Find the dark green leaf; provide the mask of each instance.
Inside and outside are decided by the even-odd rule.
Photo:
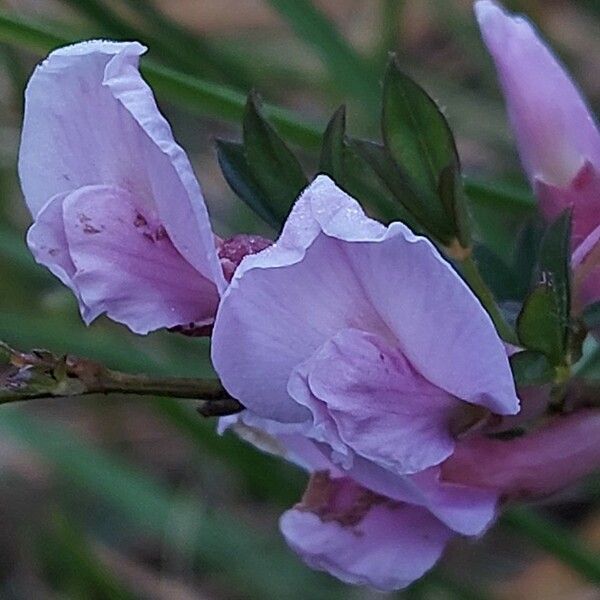
[[[515,382],[518,386],[539,385],[553,381],[554,370],[545,355],[539,352],[527,350],[513,355],[510,359],[510,362]]]
[[[244,150],[246,161],[252,175],[262,190],[272,212],[276,216],[279,223],[283,223],[300,192],[308,183],[307,179],[298,160],[283,141],[279,135],[263,116],[258,106],[258,98],[252,93],[248,98],[244,115],[243,126]]]
[[[442,171],[448,167],[459,168],[459,161],[453,136],[447,121],[435,102],[424,89],[400,70],[395,59],[391,59],[384,80],[382,123],[382,130],[386,148],[393,159],[419,191],[432,201],[437,199],[438,185]],[[432,206],[428,209],[439,212],[439,207]]]
[[[530,294],[526,299],[521,312],[517,320],[517,333],[522,344],[528,349],[538,351],[546,355],[554,366],[563,362],[565,351],[565,328],[564,319],[561,313],[557,297],[552,286],[541,282]]]
[[[541,242],[538,264],[538,272],[540,280],[545,281],[547,285],[551,287],[555,294],[559,313],[566,327],[570,313],[570,261],[571,215],[570,211],[564,211],[547,229]]]
[[[361,156],[390,192],[397,203],[405,209],[406,221],[412,228],[420,232],[428,232],[443,243],[449,243],[453,235],[440,223],[434,223],[427,213],[420,199],[406,182],[398,168],[393,162],[384,147],[374,142],[359,140],[352,140],[351,145],[357,154]],[[440,231],[440,227],[447,230],[444,232]]]
[[[328,175],[339,185],[343,185],[344,179],[344,154],[346,118],[346,110],[345,106],[341,106],[334,114],[328,124],[323,136],[319,166],[320,171]]]
[[[455,165],[449,165],[443,168],[439,175],[438,188],[438,195],[445,207],[447,214],[451,220],[452,228],[460,244],[463,248],[467,248],[471,246],[471,241],[469,217],[466,203],[459,174]]]
[[[281,223],[269,203],[258,183],[254,178],[247,164],[242,144],[223,140],[216,140],[217,154],[219,164],[224,177],[228,184],[238,197],[242,200],[268,224],[275,229],[279,229]]]

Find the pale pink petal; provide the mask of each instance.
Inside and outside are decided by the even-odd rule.
[[[304,421],[311,414],[288,395],[287,386],[292,371],[339,331],[346,328],[360,329],[394,340],[413,368],[436,386],[461,399],[485,406],[501,414],[518,412],[518,402],[505,350],[489,317],[473,294],[428,241],[414,235],[401,223],[394,223],[388,229],[365,217],[357,203],[343,192],[327,176],[319,176],[304,192],[289,217],[280,240],[270,248],[243,260],[221,302],[213,335],[213,362],[226,388],[257,415],[283,421]]]
[[[173,246],[164,228],[157,222],[142,214],[135,205],[136,198],[129,192],[119,188],[102,186],[86,186],[67,196],[62,203],[65,235],[72,265],[75,269],[70,278],[90,315],[83,314],[89,320],[103,311],[114,320],[128,325],[132,331],[143,334],[161,327],[168,327],[187,322],[211,322],[219,299],[216,288],[188,263]]]
[[[327,430],[323,437],[338,452],[343,453],[331,439],[357,454],[397,474],[411,474],[440,463],[451,454],[454,444],[450,428],[452,415],[460,409],[462,403],[427,381],[413,369],[401,353],[383,338],[353,329],[345,329],[332,338],[306,363],[308,371],[305,382],[312,394],[294,398],[311,409],[316,427],[320,425]]]
[[[575,482],[582,477],[595,471],[600,465],[600,409],[584,409],[570,415],[554,418],[549,424],[520,437],[509,440],[498,440],[481,437],[466,439],[458,443],[454,454],[443,466],[443,476],[445,480],[492,490],[501,495],[514,498],[544,496],[557,491]]]
[[[570,183],[564,187],[559,187],[544,183],[540,181],[535,185],[535,191],[540,201],[540,207],[548,222],[552,222],[567,208],[572,209],[572,247],[576,253],[600,224],[600,167],[594,167],[587,161]]]
[[[382,500],[366,509],[366,514],[351,514],[357,511],[364,512],[364,506],[330,507],[332,511],[339,510],[339,517],[317,514],[302,506],[287,511],[280,519],[281,530],[288,543],[311,568],[326,571],[345,582],[360,585],[368,585],[383,591],[391,591],[405,587],[420,577],[437,562],[447,542],[453,536],[452,532],[427,511],[419,507]]]
[[[93,41],[57,49],[36,69],[27,87],[25,113],[19,160],[19,172],[24,195],[34,218],[51,197],[89,185],[105,185],[121,187],[134,196],[136,205],[151,218],[156,217],[164,226],[178,252],[204,276],[222,289],[225,283],[214,246],[214,240],[200,188],[185,153],[174,141],[168,124],[158,110],[151,90],[142,79],[137,68],[139,57],[146,49],[140,44]]]
[[[516,135],[522,161],[533,186],[537,181],[563,188],[568,186],[587,161],[600,169],[600,135],[596,122],[578,89],[555,56],[538,35],[531,23],[523,17],[510,15],[491,0],[481,0],[474,5],[484,40],[494,60],[506,100],[513,130]]]

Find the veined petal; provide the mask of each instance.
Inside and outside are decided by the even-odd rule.
[[[442,466],[444,480],[495,491],[499,495],[517,498],[543,497],[564,488],[597,469],[600,462],[600,409],[583,409],[572,414],[555,418],[547,425],[520,437],[505,441],[479,437],[466,439],[458,443],[454,455]]]
[[[301,504],[285,513],[280,520],[281,530],[288,543],[311,568],[325,571],[348,583],[371,586],[383,591],[401,589],[420,577],[435,564],[452,535],[451,531],[426,510],[419,507],[389,501],[376,495],[346,479],[329,479],[322,485],[328,489],[311,490],[310,486]],[[307,499],[310,494],[319,496],[314,499]]]
[[[454,444],[450,429],[452,415],[460,409],[462,403],[426,380],[414,370],[403,355],[383,338],[356,329],[344,329],[331,339],[312,357],[305,363],[307,388],[310,393],[294,399],[311,409],[315,426],[323,423],[323,439],[342,455],[343,447],[399,475],[414,473],[440,463],[451,454]]]
[[[146,50],[141,44],[92,41],[62,48],[52,53],[35,71],[27,87],[25,113],[19,160],[19,173],[27,204],[35,217],[51,197],[90,185],[117,186],[131,193],[146,216],[160,220],[180,254],[204,276],[222,289],[226,284],[216,255],[214,240],[200,188],[185,153],[174,141],[168,124],[160,113],[150,89],[140,76],[138,69],[139,56]]]
[[[243,260],[221,302],[214,329],[212,353],[213,362],[225,386],[250,409],[260,416],[283,421],[305,421],[310,413],[289,396],[287,386],[292,370],[342,329],[351,328],[371,332],[393,341],[415,369],[434,385],[463,400],[484,406],[502,415],[518,412],[518,403],[506,353],[489,317],[476,298],[429,241],[412,234],[403,224],[395,223],[387,228],[365,216],[358,204],[325,176],[319,176],[303,193],[289,217],[280,240],[270,248]]]
[[[187,262],[176,250],[163,227],[140,213],[130,192],[115,187],[99,186],[86,186],[65,197],[62,204],[65,235],[69,254],[74,270],[71,280],[90,315],[83,313],[88,321],[103,311],[114,320],[128,325],[134,332],[144,334],[156,329],[191,322],[211,322],[218,302],[217,289]]]
[[[600,169],[600,132],[592,114],[573,81],[528,20],[520,16],[512,16],[491,0],[481,0],[475,4],[475,10],[484,40],[493,58],[504,93],[513,130],[516,136],[522,161],[533,186],[539,181],[560,188],[568,186],[587,161]]]

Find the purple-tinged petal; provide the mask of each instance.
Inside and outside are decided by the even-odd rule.
[[[141,77],[137,68],[139,57],[146,49],[140,44],[91,41],[56,50],[36,69],[27,87],[25,113],[19,160],[19,174],[27,203],[34,218],[50,198],[61,193],[68,193],[86,185],[103,185],[116,186],[126,190],[136,198],[136,204],[144,214],[157,218],[164,226],[178,252],[204,276],[223,290],[225,282],[216,254],[214,239],[200,188],[185,153],[174,141],[168,124],[160,113],[150,89]]]
[[[344,473],[368,489],[397,501],[409,503],[426,508],[452,530],[465,535],[478,535],[484,532],[495,519],[498,499],[496,491],[465,484],[445,481],[441,478],[440,467],[432,467],[420,473],[407,476],[399,476],[362,458],[355,458],[351,469]]]
[[[555,56],[538,35],[531,23],[523,17],[511,16],[491,0],[481,0],[474,5],[484,40],[494,60],[507,103],[509,115],[518,143],[522,161],[533,187],[538,181],[561,188],[568,187],[586,162],[590,162],[596,169],[600,168],[600,132],[590,111],[577,88]],[[566,207],[567,197],[560,203]]]
[[[599,207],[600,203],[600,166],[594,167],[587,161],[570,183],[564,187],[559,187],[539,181],[535,184],[535,192],[540,201],[540,206],[548,222],[552,222],[567,208],[572,208],[572,247],[576,252],[585,241],[589,238],[600,223]]]
[[[281,516],[280,528],[288,543],[311,568],[326,571],[347,583],[371,586],[384,591],[401,589],[420,577],[437,562],[446,544],[452,536],[452,532],[423,508],[389,501],[361,488],[347,479],[331,480],[318,473],[313,478],[324,481],[316,490],[314,480],[300,505]]]
[[[306,363],[308,371],[306,379],[311,394],[294,398],[309,408],[317,425],[324,422],[324,440],[340,453],[337,444],[397,474],[411,474],[440,463],[451,454],[454,444],[450,429],[452,417],[464,404],[430,383],[415,371],[402,354],[381,337],[353,329],[344,329],[331,339]]]
[[[218,302],[217,289],[187,262],[174,247],[162,225],[141,213],[135,205],[136,198],[129,192],[115,187],[99,186],[88,186],[79,189],[66,197],[62,203],[65,235],[70,258],[75,269],[70,279],[92,318],[105,311],[113,320],[126,324],[134,332],[144,334],[161,327],[168,327],[187,322],[211,322]],[[90,315],[82,311],[87,321],[91,320]]]
[[[327,176],[319,176],[304,192],[293,209],[280,239],[271,247],[243,260],[221,302],[213,335],[213,363],[227,389],[257,415],[283,421],[304,421],[311,414],[291,398],[287,391],[288,380],[294,368],[307,359],[324,343],[342,329],[353,328],[371,332],[395,341],[412,366],[434,385],[463,400],[484,406],[502,415],[518,412],[518,402],[505,350],[489,317],[473,294],[428,240],[413,235],[403,224],[395,223],[387,228],[365,216],[357,203],[343,192]]]
[[[564,488],[597,469],[600,464],[600,409],[584,409],[569,415],[554,418],[548,425],[517,438],[504,441],[480,437],[466,439],[458,443],[454,455],[444,463],[442,470],[444,480],[491,490],[504,497],[525,498],[545,496]]]

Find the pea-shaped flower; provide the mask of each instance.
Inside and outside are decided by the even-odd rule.
[[[403,587],[433,565],[452,533],[479,535],[493,519],[497,496],[496,492],[441,482],[439,465],[453,454],[456,434],[465,423],[492,413],[504,415],[518,413],[519,405],[505,349],[489,317],[474,295],[431,243],[397,222],[387,227],[366,217],[359,205],[325,176],[319,176],[298,199],[276,244],[258,254],[243,259],[222,299],[215,323],[212,351],[213,362],[227,390],[248,408],[237,418],[238,428],[246,426],[274,436],[292,459],[315,473],[303,502],[281,519],[284,536],[311,566],[327,570],[343,580],[388,589]],[[261,444],[265,440],[256,433],[254,440]]]
[[[575,298],[574,309],[578,311],[590,303],[600,300],[600,162],[600,133],[597,122],[578,89],[556,57],[538,35],[527,19],[509,14],[491,0],[481,0],[474,5],[483,38],[493,58],[506,100],[510,120],[525,171],[538,198],[541,211],[550,222],[566,209],[572,209],[572,238]]]
[[[138,72],[139,57],[146,49],[140,44],[91,41],[55,50],[35,71],[26,90],[25,114],[19,160],[19,172],[25,199],[34,219],[27,241],[37,261],[52,270],[77,296],[83,318],[88,323],[102,313],[142,334],[158,328],[192,324],[200,326],[212,323],[225,281],[201,190],[185,152],[174,141],[170,127],[157,108],[152,92]]]

